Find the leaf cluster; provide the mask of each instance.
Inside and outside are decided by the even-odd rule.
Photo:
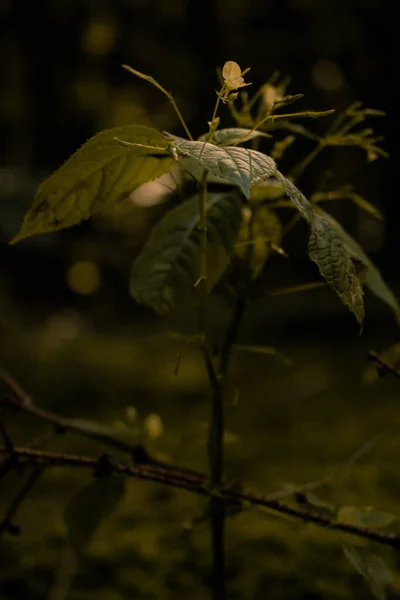
[[[301,99],[303,94],[288,95],[286,91],[289,80],[280,80],[276,74],[250,98],[247,91],[241,91],[239,106],[234,105],[238,95],[232,90],[246,86],[239,66],[231,61],[224,66],[222,86],[208,131],[195,142],[186,126],[187,139],[140,125],[130,125],[105,131],[93,137],[39,187],[21,228],[13,243],[35,234],[70,227],[123,200],[136,188],[163,175],[176,163],[181,167],[182,179],[196,179],[199,187],[203,174],[207,183],[222,183],[233,191],[227,192],[225,187],[208,198],[205,218],[208,235],[206,289],[208,295],[227,271],[233,289],[243,289],[243,281],[247,282],[247,294],[273,253],[284,255],[281,210],[291,208],[297,212],[294,223],[301,217],[308,223],[310,232],[308,251],[326,282],[362,324],[364,316],[363,286],[367,286],[399,315],[398,302],[371,261],[353,238],[327,213],[318,208],[316,204],[346,197],[377,218],[381,218],[379,211],[348,186],[328,192],[315,192],[309,201],[293,183],[320,151],[329,146],[356,146],[366,151],[370,161],[385,154],[371,128],[358,129],[370,117],[381,116],[382,112],[363,108],[358,102],[334,117],[324,137],[310,131],[298,121],[328,116],[334,111],[304,111],[285,113],[281,110]],[[157,225],[133,266],[130,287],[131,293],[136,300],[153,308],[160,313],[196,305],[199,295],[196,288],[202,251],[200,227],[195,198],[182,197],[178,206],[172,207]],[[315,143],[314,150],[297,164],[286,177],[279,171],[276,163],[299,136],[306,136]],[[217,112],[220,99],[226,103],[238,126],[221,130]],[[125,66],[132,73],[150,82],[166,95],[177,110],[173,96],[152,78]],[[264,140],[270,147],[270,155],[258,151],[258,145]],[[276,136],[280,129],[288,131],[286,137]],[[240,260],[242,267],[229,269]]]

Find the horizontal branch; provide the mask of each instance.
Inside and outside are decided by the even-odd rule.
[[[136,465],[132,466],[120,463],[115,464],[108,458],[103,456],[99,459],[83,456],[48,452],[23,448],[14,448],[11,455],[9,450],[3,446],[0,450],[0,455],[6,455],[6,460],[11,456],[20,464],[28,464],[40,467],[64,466],[75,468],[87,468],[97,471],[101,469],[109,474],[118,473],[126,476],[154,482],[209,497],[215,497],[233,503],[266,508],[280,514],[286,515],[330,530],[353,535],[363,539],[374,541],[396,549],[400,549],[400,534],[392,532],[382,532],[359,526],[338,522],[331,518],[319,514],[315,511],[290,506],[276,500],[258,495],[249,491],[245,491],[236,483],[232,485],[223,484],[214,486],[204,474],[191,474],[179,469],[169,470],[149,464]]]
[[[381,370],[382,374],[387,373],[388,373],[392,374],[395,378],[400,379],[400,371],[396,368],[381,358],[376,352],[370,350],[369,355],[369,359],[374,362],[376,362],[379,366],[378,368]]]
[[[50,411],[46,410],[35,404],[32,399],[15,380],[12,376],[0,369],[0,378],[8,393],[5,397],[0,398],[0,406],[8,407],[19,410],[53,426],[57,433],[72,431],[81,436],[101,443],[115,449],[128,454],[132,457],[135,463],[150,463],[165,469],[175,468],[167,463],[153,458],[148,454],[144,447],[139,444],[131,444],[105,433],[101,432],[92,431],[75,420],[70,419]],[[5,433],[2,429],[2,422],[0,418],[0,432],[4,438]],[[190,473],[197,473],[189,469],[183,469],[181,470]]]

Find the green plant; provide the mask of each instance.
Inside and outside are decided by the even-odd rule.
[[[245,310],[253,298],[263,292],[261,275],[272,255],[285,258],[284,238],[301,217],[309,226],[308,253],[325,281],[354,315],[361,329],[364,317],[363,285],[389,305],[399,319],[400,307],[395,297],[358,243],[348,235],[337,221],[319,206],[326,201],[347,198],[379,219],[379,211],[347,186],[338,190],[316,191],[308,200],[294,183],[321,151],[330,146],[355,146],[364,150],[369,160],[385,155],[371,129],[359,128],[369,116],[379,116],[381,112],[362,108],[357,102],[337,116],[333,111],[280,112],[284,108],[302,98],[302,94],[286,95],[287,82],[274,79],[264,85],[250,98],[246,92],[237,92],[248,85],[238,64],[229,60],[222,69],[221,85],[207,131],[198,140],[194,140],[171,94],[152,78],[126,66],[129,72],[151,83],[169,98],[186,134],[184,138],[141,125],[130,125],[105,131],[92,138],[38,188],[32,206],[25,216],[21,230],[12,243],[33,235],[70,227],[120,201],[144,183],[157,179],[177,164],[180,168],[181,186],[180,203],[174,202],[156,225],[132,268],[130,291],[135,300],[161,314],[196,307],[198,318],[197,330],[182,345],[196,344],[200,350],[209,379],[212,402],[208,441],[210,475],[207,489],[197,492],[209,494],[209,516],[211,525],[213,568],[213,598],[226,599],[224,537],[227,491],[224,485],[224,399],[229,387],[229,364],[233,351],[269,352],[263,347],[236,345],[237,335]],[[207,325],[208,296],[216,290],[226,291],[233,298],[234,308],[229,327],[217,350],[212,346]],[[66,513],[74,546],[82,545],[81,519],[75,517],[82,504],[94,501],[103,487],[100,479],[78,497]],[[276,165],[301,135],[315,143],[314,149],[294,165],[286,177]],[[89,536],[103,515],[109,513],[124,490],[119,478],[117,488],[107,485],[110,493],[104,494],[105,504],[87,525],[83,537]],[[103,441],[113,434],[92,424],[63,419],[58,424]],[[297,122],[305,119],[317,119],[331,116],[332,120],[324,137],[317,135]],[[317,498],[297,490],[299,503],[318,513],[322,509]],[[226,105],[238,126],[222,129],[218,115],[221,105]],[[362,509],[345,518],[358,528],[365,525]],[[354,556],[354,550],[347,548],[346,554],[363,574],[362,560]],[[281,211],[292,210],[295,216],[284,224]],[[103,475],[113,471],[107,460],[101,466]],[[384,581],[374,583],[380,591],[389,582],[385,573]],[[259,151],[260,144],[270,145],[269,155]],[[57,423],[57,418],[47,414],[47,420]]]

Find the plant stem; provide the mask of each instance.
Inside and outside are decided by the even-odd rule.
[[[220,486],[223,478],[224,458],[224,398],[226,386],[226,378],[229,365],[232,347],[237,337],[238,330],[246,307],[246,301],[240,297],[237,302],[233,316],[224,340],[220,356],[219,372],[217,378],[217,385],[214,385],[209,443],[210,476],[212,485]],[[223,500],[213,496],[210,500],[210,512],[212,539],[213,561],[213,600],[225,600],[227,596],[225,566],[225,508]]]
[[[237,338],[239,328],[247,306],[247,300],[243,297],[238,297],[237,300],[233,316],[230,324],[221,350],[219,372],[223,380],[226,378],[231,356],[232,348]]]
[[[208,444],[208,450],[210,470],[210,479],[213,485],[220,485],[222,481],[223,467],[223,386],[217,374],[209,347],[206,330],[207,272],[207,223],[206,219],[207,209],[207,173],[205,169],[200,183],[199,204],[199,229],[201,233],[198,288],[200,297],[198,313],[198,336],[201,342],[201,347],[212,391],[212,405]],[[219,498],[211,497],[209,505],[211,525],[212,562],[212,572],[213,600],[226,600],[227,594],[225,582],[224,521],[224,504]],[[214,111],[214,120],[216,111]]]
[[[142,79],[147,81],[162,92],[168,99],[172,105],[179,120],[187,135],[190,140],[194,140],[179,109],[174,98],[172,93],[167,91],[163,86],[152,77],[148,75],[142,73],[131,67],[127,65],[123,64],[122,67],[134,75]]]
[[[299,163],[292,169],[288,175],[288,178],[294,181],[300,176],[313,160],[317,157],[324,147],[324,143],[320,140],[317,146]]]
[[[207,346],[206,333],[206,312],[207,290],[207,179],[208,171],[204,170],[200,184],[199,201],[199,222],[198,229],[200,232],[200,247],[199,270],[199,277],[197,283],[199,294],[198,325],[198,334],[204,346]]]
[[[40,465],[36,465],[34,469],[25,483],[15,496],[5,514],[0,524],[0,536],[7,531],[13,531],[15,526],[11,522],[21,504],[37,481],[43,471],[44,466]],[[16,531],[20,530],[18,527]]]
[[[151,465],[136,465],[121,463],[111,463],[110,468],[112,473],[117,473],[125,476],[153,482],[177,489],[183,489],[199,495],[210,497],[217,496],[221,500],[227,502],[242,502],[254,507],[260,507],[279,515],[288,516],[302,521],[308,525],[312,523],[323,528],[356,536],[361,540],[370,540],[400,550],[400,536],[398,532],[390,531],[383,531],[339,521],[335,518],[328,517],[308,508],[283,503],[275,499],[276,493],[271,497],[248,491],[238,482],[234,485],[225,483],[217,487],[208,482],[207,477],[201,473],[195,476],[179,469],[175,471],[166,471]],[[26,448],[15,447],[14,452],[20,464],[36,466],[40,468],[61,467],[92,470],[98,467],[99,459],[91,457],[43,451]],[[9,451],[4,446],[0,446],[0,456],[9,456]]]

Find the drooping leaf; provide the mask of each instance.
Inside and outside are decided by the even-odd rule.
[[[359,549],[351,545],[343,545],[343,550],[347,559],[350,563],[364,578],[368,584],[372,593],[377,600],[387,600],[386,590],[393,580],[393,575],[381,556],[369,553]]]
[[[358,526],[376,528],[388,526],[399,518],[395,515],[382,510],[377,509],[373,507],[343,506],[339,508],[336,516],[336,520],[342,523],[346,523]]]
[[[169,142],[161,133],[154,129],[143,125],[129,125],[103,131],[90,139],[76,152],[54,173],[40,184],[36,192],[31,208],[27,211],[20,231],[11,242],[12,244],[32,235],[58,230],[77,224],[126,196],[145,182],[152,181],[168,171],[174,163],[172,156],[167,153],[157,152],[120,143],[115,137],[130,143],[135,143],[167,149]]]
[[[198,300],[198,292],[195,286],[199,276],[200,242],[198,196],[196,195],[167,213],[154,228],[149,240],[133,265],[130,286],[131,293],[137,301],[150,307],[160,314],[176,309],[180,309],[195,305]],[[230,262],[242,217],[242,204],[239,194],[232,192],[209,194],[207,205],[207,288],[209,293],[219,280]]]
[[[264,132],[247,128],[227,128],[225,129],[218,129],[213,136],[213,144],[224,146],[228,146],[236,144],[239,142],[244,143],[252,139],[259,137],[271,138],[271,135]],[[209,133],[200,136],[199,141],[207,141]]]
[[[358,322],[362,323],[364,317],[363,286],[367,267],[363,260],[355,255],[349,248],[338,231],[324,213],[317,211],[310,202],[293,183],[278,172],[275,177],[284,185],[285,192],[304,218],[309,224],[311,229],[308,250],[310,258],[316,263],[321,274],[343,302],[355,316]]]
[[[348,250],[341,238],[327,221],[315,214],[311,222],[311,231],[309,240],[308,251],[310,258],[317,264],[321,274],[337,294],[343,303],[349,307],[359,323],[363,322],[364,314],[363,291],[363,282],[365,271],[365,266],[363,262],[356,259]]]
[[[200,141],[191,141],[175,136],[169,134],[176,150],[180,155],[192,158],[213,175],[221,178],[239,187],[247,199],[250,197],[250,190],[255,184],[268,178],[274,175],[276,171],[276,166],[274,160],[270,157],[260,152],[241,147],[227,146],[218,146]]]
[[[123,496],[125,491],[125,478],[121,475],[112,475],[98,478],[80,490],[70,501],[66,507],[64,516],[67,528],[69,540],[72,547],[79,554],[90,541],[99,525],[112,513]]]
[[[365,280],[365,284],[373,293],[390,307],[394,311],[397,321],[400,321],[400,305],[397,299],[382,277],[379,271],[360,246],[341,226],[330,214],[321,211],[324,219],[330,223],[340,236],[351,253],[365,264],[367,268]]]

